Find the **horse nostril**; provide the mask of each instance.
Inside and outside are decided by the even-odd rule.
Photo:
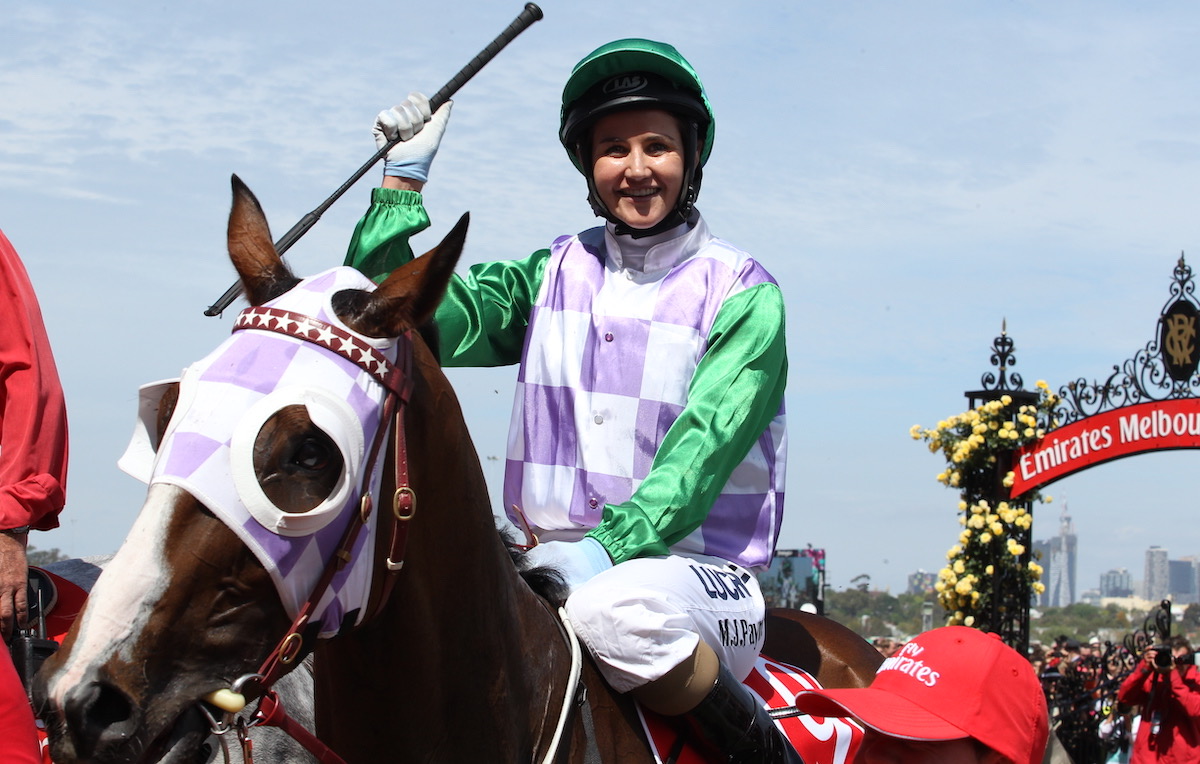
[[[110,686],[101,684],[99,688],[98,696],[92,706],[90,716],[94,722],[106,727],[128,720],[131,714],[132,706],[123,694]]]
[[[114,739],[124,739],[128,733],[124,728],[132,717],[134,708],[128,698],[118,689],[100,682],[92,682],[76,687],[68,693],[64,706],[65,715],[75,741],[78,752],[85,757],[90,755],[100,743]]]

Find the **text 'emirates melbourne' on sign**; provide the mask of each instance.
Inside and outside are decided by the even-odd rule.
[[[1017,450],[1013,466],[1014,478],[1010,496],[1017,496],[1029,490],[1106,461],[1152,450],[1200,448],[1200,399],[1188,398],[1151,402],[1134,405],[1091,416],[1051,431],[1039,443]]]

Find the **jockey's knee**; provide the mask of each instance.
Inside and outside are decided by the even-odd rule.
[[[566,608],[576,633],[595,659],[601,672],[612,687],[620,692],[627,692],[659,678],[691,658],[700,639],[691,617],[685,610],[674,607],[656,592],[593,584],[594,580],[576,589],[567,601]]]

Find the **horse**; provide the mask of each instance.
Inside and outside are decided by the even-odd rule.
[[[31,568],[29,574],[30,602],[37,602],[36,614],[30,613],[40,624],[40,631],[56,642],[60,640],[77,616],[100,574],[111,560],[113,555],[101,555],[85,558],[66,558]],[[248,759],[244,748],[233,734],[211,735],[201,746],[197,764],[317,764],[318,760],[296,741],[277,727],[255,726],[247,731],[253,757]],[[309,728],[313,726],[313,672],[311,656],[294,670],[281,677],[272,689],[285,700],[289,715],[298,723]],[[44,729],[38,733],[44,738]]]
[[[276,254],[264,213],[249,189],[234,176],[228,248],[250,306],[238,318],[232,338],[184,374],[177,398],[158,410],[160,451],[144,505],[126,541],[99,580],[75,626],[35,679],[34,705],[49,730],[57,764],[76,762],[190,762],[208,733],[214,693],[236,686],[251,697],[268,693],[271,681],[309,651],[316,651],[316,736],[347,762],[489,761],[652,762],[633,700],[608,688],[590,659],[582,658],[556,608],[528,583],[494,522],[482,469],[454,392],[420,333],[444,292],[466,239],[467,215],[429,252],[395,271],[376,288],[345,267],[299,281]],[[773,613],[767,628],[805,636],[798,646],[776,645],[781,661],[793,654],[831,686],[863,686],[873,675],[879,655],[852,632],[813,615]],[[349,374],[369,377],[336,395],[370,399],[360,422],[314,383],[270,388],[257,378],[285,352],[277,349],[247,351],[236,343],[282,334],[287,353],[322,356],[339,371],[310,368],[291,382]],[[214,479],[167,474],[191,443],[228,457]],[[213,397],[203,388],[221,358],[247,352],[220,369],[242,387]],[[319,295],[319,310],[299,315],[286,306],[316,294],[328,282],[360,284]],[[281,546],[289,564],[313,569],[290,578],[262,547]],[[256,517],[230,522],[230,501]],[[262,540],[262,523],[274,523],[280,534]],[[202,434],[217,419],[227,431]]]

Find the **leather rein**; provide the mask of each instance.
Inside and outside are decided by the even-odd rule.
[[[277,726],[325,764],[345,764],[344,760],[288,715],[272,684],[312,650],[316,632],[309,628],[313,614],[336,574],[351,562],[354,544],[374,512],[371,481],[377,459],[386,451],[384,444],[390,428],[395,454],[391,536],[378,595],[364,622],[376,616],[388,599],[403,564],[410,520],[415,516],[417,497],[410,484],[404,422],[404,413],[412,393],[413,344],[410,331],[397,339],[397,359],[395,363],[362,339],[319,319],[285,310],[260,306],[244,309],[235,320],[233,331],[251,329],[275,332],[321,346],[359,366],[387,391],[381,410],[380,423],[368,453],[361,487],[359,508],[350,521],[336,549],[290,627],[256,672],[238,679],[231,686],[232,693],[258,695],[260,704],[249,721],[233,720],[236,713],[227,711],[223,720],[217,721],[202,702],[201,709],[208,718],[214,734],[221,736],[236,728],[246,764],[252,762],[251,743],[247,733],[250,726]]]
[[[260,703],[249,720],[235,719],[236,711],[227,711],[222,720],[215,719],[204,702],[199,705],[215,735],[221,736],[236,730],[245,764],[252,764],[252,742],[248,734],[253,726],[274,726],[290,736],[324,764],[345,764],[344,760],[288,714],[272,684],[311,650],[315,632],[308,629],[317,606],[338,571],[351,561],[354,542],[371,517],[374,507],[370,482],[390,426],[395,454],[391,534],[380,589],[363,621],[373,619],[388,601],[398,573],[403,567],[410,520],[415,516],[417,497],[410,484],[404,414],[412,392],[413,348],[411,330],[398,338],[395,364],[363,340],[333,325],[305,315],[269,307],[251,307],[241,311],[232,330],[256,329],[276,332],[322,346],[361,367],[388,391],[381,410],[381,422],[368,453],[360,494],[360,506],[310,594],[287,631],[256,672],[237,679],[230,688],[233,693],[256,695]],[[559,625],[572,655],[571,668],[557,724],[542,762],[546,764],[556,761],[574,705],[582,705],[590,725],[585,696],[579,695],[581,672],[581,650],[564,608],[558,608]],[[593,733],[588,735],[588,760],[598,760]]]

